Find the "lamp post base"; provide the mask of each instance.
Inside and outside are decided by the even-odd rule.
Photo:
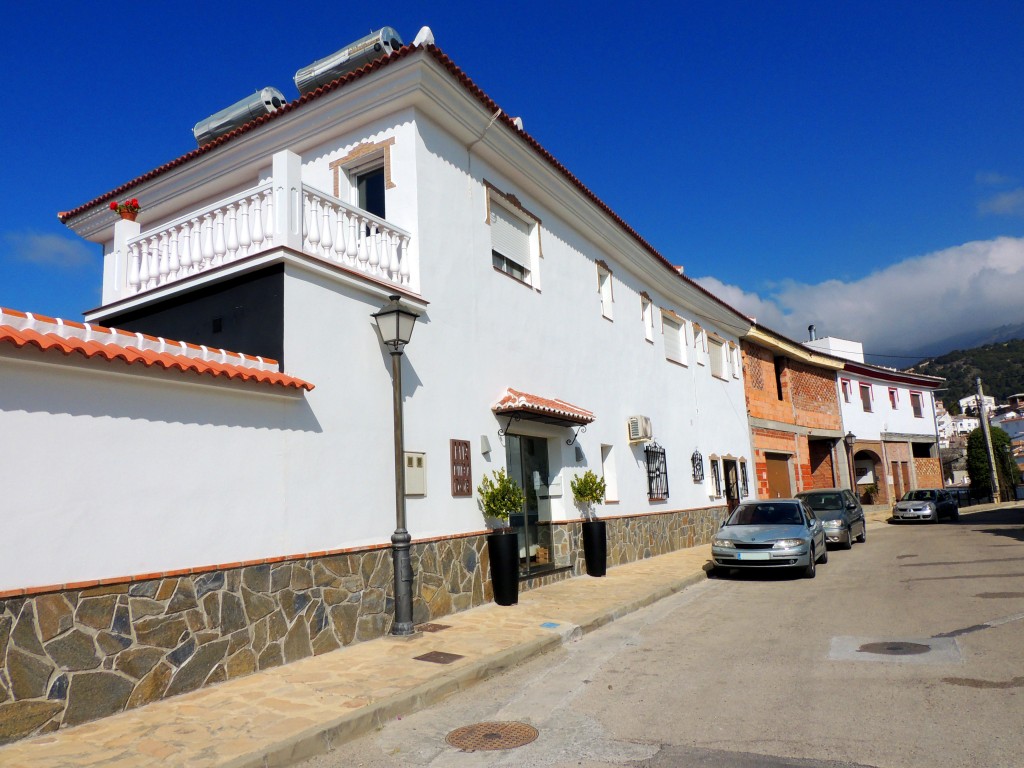
[[[391,536],[394,574],[394,585],[395,617],[390,634],[396,636],[407,636],[415,633],[412,612],[412,585],[413,579],[410,554],[411,537],[405,529],[399,529]]]

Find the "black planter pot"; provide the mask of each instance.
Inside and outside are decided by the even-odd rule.
[[[518,537],[513,530],[504,533],[500,532],[488,534],[487,538],[492,586],[494,601],[499,605],[508,606],[517,604],[519,584],[519,556]]]
[[[606,575],[607,561],[607,543],[606,522],[602,520],[589,520],[582,523],[582,536],[586,568],[587,574],[593,577],[601,577]]]

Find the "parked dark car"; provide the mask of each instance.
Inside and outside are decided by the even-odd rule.
[[[712,540],[712,555],[715,573],[720,574],[733,568],[800,568],[805,577],[814,579],[817,561],[825,565],[828,556],[822,524],[802,501],[795,499],[772,499],[741,503],[724,523]]]
[[[830,488],[805,491],[797,494],[796,498],[801,499],[814,513],[822,523],[827,543],[840,545],[846,549],[851,549],[855,538],[859,542],[866,542],[866,523],[864,511],[856,497],[849,489]]]
[[[893,506],[892,521],[909,520],[926,521],[936,523],[942,518],[947,518],[955,521],[959,519],[959,508],[956,500],[951,493],[943,489],[915,489],[905,493],[903,497]]]

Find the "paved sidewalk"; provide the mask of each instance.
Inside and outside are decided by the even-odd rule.
[[[395,717],[422,708],[472,684],[705,579],[711,548],[705,545],[609,569],[606,578],[578,577],[522,593],[517,607],[501,607],[490,604],[439,619],[447,628],[406,639],[382,638],[161,701],[111,717],[0,747],[0,767],[9,768],[44,768],[102,766],[106,768],[141,768],[172,766],[231,768],[284,766],[324,752]],[[433,651],[461,657],[446,665],[415,658]],[[881,527],[890,513],[888,507],[866,510],[873,527]],[[964,509],[965,513],[984,511],[999,505],[980,505]]]

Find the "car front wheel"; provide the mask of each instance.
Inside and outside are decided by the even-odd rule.
[[[809,554],[809,560],[803,571],[803,575],[805,578],[812,579],[816,577],[816,553],[812,544]]]
[[[861,532],[857,537],[857,541],[860,543],[866,543],[866,521],[862,521],[862,525]]]
[[[853,541],[852,528],[847,527],[846,532],[846,538],[843,549],[849,550],[853,548]]]

